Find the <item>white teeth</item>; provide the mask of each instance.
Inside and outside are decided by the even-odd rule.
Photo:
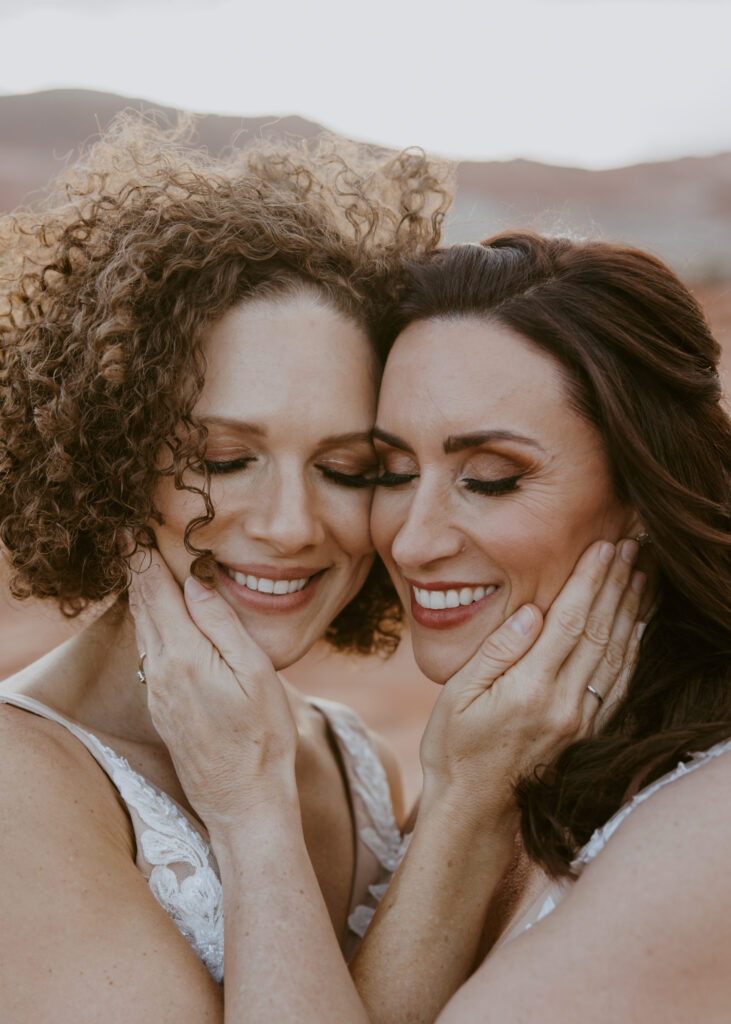
[[[310,577],[290,580],[285,580],[260,577],[235,571],[224,566],[224,570],[228,576],[240,585],[245,587],[249,590],[278,596],[296,592],[303,589],[308,584]]]
[[[478,601],[492,593],[498,588],[494,585],[489,586],[463,587],[459,591],[455,589],[441,590],[430,590],[414,587],[413,591],[417,604],[424,608],[436,610],[466,606]]]

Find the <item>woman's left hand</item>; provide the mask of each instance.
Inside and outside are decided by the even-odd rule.
[[[645,574],[632,572],[638,545],[628,538],[616,546],[598,541],[585,552],[544,619],[536,605],[525,605],[487,639],[470,661],[443,686],[420,746],[425,779],[422,809],[431,803],[455,816],[455,808],[465,809],[487,827],[493,818],[515,818],[514,784],[521,776],[531,774],[539,764],[549,764],[572,741],[590,735],[599,720],[615,707],[636,657],[640,633],[636,627]]]
[[[158,551],[146,549],[133,555],[130,606],[135,622],[139,652],[143,652],[149,709],[156,729],[169,751],[185,793],[211,834],[238,828],[248,810],[272,800],[296,801],[294,762],[297,743],[297,731],[284,689],[270,660],[247,633],[235,613],[221,595],[189,577],[182,592]]]

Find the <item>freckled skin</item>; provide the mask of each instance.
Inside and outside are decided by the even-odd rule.
[[[320,468],[323,464],[354,474],[373,464],[372,450],[368,440],[323,446],[323,439],[354,433],[369,433],[375,416],[376,386],[374,359],[364,330],[307,292],[293,297],[254,301],[236,306],[211,328],[205,343],[206,381],[195,412],[200,418],[223,417],[258,428],[210,423],[206,459],[224,462],[249,457],[253,460],[241,470],[212,476],[211,489],[216,518],[191,538],[198,548],[210,547],[216,560],[227,565],[258,565],[326,570],[313,599],[302,609],[283,615],[235,607],[244,626],[280,669],[303,656],[362,585],[374,559],[368,524],[372,490],[345,487],[325,478]],[[180,584],[188,573],[191,560],[183,545],[184,528],[201,510],[201,500],[186,491],[176,491],[170,477],[162,477],[155,499],[165,522],[155,528],[159,549]],[[220,581],[217,589],[227,597]]]
[[[477,318],[419,321],[402,331],[386,363],[376,420],[379,428],[407,442],[413,454],[378,445],[386,470],[417,476],[410,482],[394,488],[379,488],[373,503],[372,529],[375,545],[388,566],[405,607],[411,609],[410,589],[404,577],[424,583],[454,581],[497,585],[499,590],[477,615],[451,629],[435,630],[410,621],[415,654],[420,667],[433,680],[443,683],[472,657],[483,639],[524,603],[533,602],[546,612],[588,544],[601,538],[614,542],[636,527],[636,515],[615,496],[599,434],[569,405],[567,388],[560,365],[528,340],[502,326]],[[444,454],[445,438],[484,430],[510,430],[536,443],[496,441],[475,449]],[[466,490],[466,479],[494,480],[522,474],[515,490],[487,496]]]

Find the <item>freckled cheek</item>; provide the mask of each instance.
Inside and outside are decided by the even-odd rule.
[[[370,528],[370,517],[371,495],[366,491],[358,491],[349,496],[345,496],[340,501],[329,505],[327,519],[331,534],[340,548],[352,558],[361,558],[374,552]]]
[[[374,547],[386,564],[392,564],[391,553],[392,544],[406,519],[408,512],[408,505],[394,492],[388,492],[383,488],[379,488],[374,495],[370,518],[370,529]]]
[[[583,552],[596,540],[608,535],[605,523],[609,501],[595,503],[581,502],[572,509],[569,504],[546,513],[545,519],[523,512],[515,514],[506,522],[500,543],[501,555],[498,555],[497,544],[491,550],[500,560],[511,590],[510,613],[522,603],[535,602],[545,613],[566,582]]]

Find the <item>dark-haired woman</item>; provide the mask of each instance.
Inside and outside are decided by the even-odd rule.
[[[373,535],[405,605],[419,667],[444,686],[421,746],[426,785],[410,846],[354,963],[356,989],[332,942],[301,835],[284,707],[245,637],[216,595],[193,580],[186,584],[187,608],[219,658],[214,684],[219,701],[248,718],[238,797],[222,811],[203,782],[211,749],[200,723],[180,718],[198,704],[192,691],[175,695],[163,670],[153,685],[156,722],[173,749],[188,760],[184,782],[238,886],[233,928],[257,921],[256,943],[273,965],[268,976],[254,977],[245,960],[236,964],[238,983],[255,997],[238,1019],[318,1021],[588,1021],[727,1021],[731,999],[727,952],[731,941],[731,816],[726,812],[731,775],[731,592],[729,512],[731,433],[715,368],[720,351],[691,295],[660,262],[640,252],[604,244],[506,235],[477,246],[440,251],[414,263],[393,329],[394,342],[384,372],[375,433],[382,470],[372,515]],[[564,582],[591,539],[633,536],[639,541],[621,541],[612,572],[624,571],[650,616],[627,692],[587,738],[578,725],[607,696],[598,675],[582,689],[564,668],[606,642],[601,592],[588,615],[577,614],[576,587],[584,572],[597,579],[611,551],[598,543],[579,561],[579,572]],[[308,931],[282,933],[264,911],[294,900]],[[540,638],[558,623],[567,634],[585,637],[563,666],[559,642],[548,657]],[[257,889],[249,883],[276,859],[277,883]],[[231,741],[217,731],[218,759]],[[641,570],[630,570],[639,542]],[[560,753],[563,736],[581,736]],[[253,780],[266,803],[252,800]]]

